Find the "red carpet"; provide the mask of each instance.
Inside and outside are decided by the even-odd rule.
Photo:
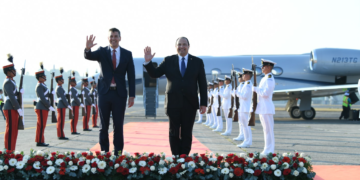
[[[168,132],[169,127],[168,122],[132,122],[124,125],[124,139],[125,141],[124,150],[133,154],[133,153],[137,152],[141,153],[146,152],[153,152],[158,155],[160,152],[164,152],[167,156],[171,156],[171,152],[169,142],[169,130]],[[192,149],[190,153],[205,153],[206,151],[211,152],[208,148],[202,144],[193,136]],[[110,151],[114,150],[113,143],[113,132],[109,133],[110,147]],[[91,151],[99,151],[101,145],[97,144],[89,150]]]
[[[124,132],[125,144],[124,149],[132,154],[136,152],[142,153],[145,152],[153,152],[158,155],[161,152],[165,152],[167,156],[170,156],[171,154],[168,135],[168,122],[132,122],[124,125]],[[315,180],[360,180],[358,173],[360,173],[360,166],[324,165],[314,165],[313,167],[316,174]],[[192,150],[191,153],[205,153],[206,151],[211,152],[208,148],[202,144],[194,137],[193,138]],[[113,134],[112,131],[109,135],[110,145],[110,151],[114,150],[113,145]],[[89,150],[91,151],[100,151],[100,146],[101,145],[97,144]]]

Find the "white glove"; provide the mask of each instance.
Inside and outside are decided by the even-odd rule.
[[[51,93],[54,95],[55,94],[55,90],[54,89]]]
[[[23,113],[22,109],[18,109],[17,111],[19,115],[19,116],[23,116]]]
[[[51,111],[55,111],[55,110],[51,105],[49,109]]]
[[[20,89],[20,93],[23,94],[24,93],[24,89]]]
[[[69,104],[68,108],[71,110],[72,110],[72,108]]]
[[[85,94],[84,90],[83,92],[82,90],[82,94]]]
[[[85,107],[84,104],[81,103],[80,105],[81,107]]]
[[[93,107],[96,107],[95,104],[92,104]]]
[[[252,90],[253,92],[257,92],[258,91],[258,87],[254,87],[253,85]]]
[[[71,91],[67,94],[71,95]]]

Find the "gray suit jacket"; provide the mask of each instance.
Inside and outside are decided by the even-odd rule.
[[[15,82],[9,79],[6,79],[3,85],[4,95],[8,97],[6,101],[5,100],[5,96],[4,99],[5,103],[3,108],[5,109],[3,110],[10,110],[14,109],[15,110],[20,109],[20,106],[15,96],[16,94],[16,87]]]
[[[90,90],[87,88],[83,88],[84,94],[84,98],[85,104],[83,105],[89,106],[87,105],[92,105],[92,101],[90,95]]]
[[[69,104],[68,103],[65,94],[66,96],[66,93],[62,86],[57,86],[56,91],[57,98],[61,98],[61,100],[58,100],[57,103],[57,108],[67,108]]]
[[[73,86],[70,90],[71,94],[71,106],[80,106],[81,103],[79,98],[78,97],[78,92]]]
[[[38,83],[36,87],[36,94],[38,99],[37,102],[35,109],[48,110],[49,110],[50,106],[49,96],[51,92],[50,91],[45,85],[46,84]]]

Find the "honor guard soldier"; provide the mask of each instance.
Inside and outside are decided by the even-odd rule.
[[[97,92],[95,79],[93,78],[94,80],[90,82],[91,86],[90,95],[92,99],[92,104],[95,104],[95,115],[93,112],[92,117],[92,127],[95,128],[99,128],[99,126],[97,126],[98,110],[98,105],[97,100],[98,92]]]
[[[83,116],[83,131],[91,131],[91,129],[89,129],[89,122],[91,110],[91,106],[95,106],[92,102],[90,96],[90,90],[87,88],[89,84],[87,76],[85,76],[87,77],[82,79],[82,84],[83,88],[82,92],[84,100],[84,104],[86,108],[85,112],[85,116]]]
[[[275,81],[273,76],[271,72],[273,68],[276,63],[269,60],[261,59],[262,63],[262,73],[266,75],[260,81],[259,87],[253,87],[252,90],[256,92],[258,97],[258,102],[257,107],[255,113],[259,115],[260,120],[263,127],[265,144],[264,150],[261,153],[266,155],[270,153],[274,153],[275,146],[274,129],[274,121],[273,116],[275,113],[275,109],[274,105],[272,101],[273,93],[275,86]]]
[[[46,80],[46,76],[43,69],[43,65],[41,61],[40,66],[42,70],[35,73],[36,75],[36,79],[38,80],[38,84],[37,84],[35,89],[37,98],[35,109],[35,110],[37,117],[37,121],[36,134],[35,141],[37,146],[46,146],[50,145],[45,143],[44,133],[47,121],[49,111],[55,111],[54,107],[51,106],[49,100],[50,93],[55,94],[55,92],[50,92],[50,91],[44,83]]]
[[[240,71],[238,74],[238,80],[239,84],[237,88],[232,92],[234,93],[232,93],[235,98],[236,101],[236,97],[238,97],[237,93],[242,91],[241,90],[244,84],[242,77],[243,74]],[[233,139],[233,140],[238,141],[243,141],[244,139],[244,131],[242,126],[240,122],[241,121],[238,121],[239,127],[239,133],[238,137],[234,138]],[[240,98],[238,98],[239,100],[240,107],[237,109],[238,119],[240,119],[240,112],[239,114],[241,106],[240,102]]]
[[[214,88],[213,83],[209,82],[208,85],[208,93],[207,91],[208,99],[208,108],[206,114],[206,122],[204,123],[203,124],[207,126],[209,126],[212,122],[212,111],[211,106],[212,106],[211,102],[212,102],[211,100],[213,88],[213,86]]]
[[[58,139],[63,140],[67,140],[69,139],[65,137],[64,130],[66,109],[68,108],[72,110],[71,106],[68,104],[65,94],[66,96],[66,93],[62,86],[64,84],[64,80],[62,75],[63,71],[63,68],[60,68],[60,73],[61,75],[55,77],[55,79],[58,85],[56,89],[57,103],[57,133]]]
[[[5,116],[3,112],[3,108],[2,108],[4,104],[3,91],[4,90],[0,89],[0,109],[4,118],[4,120],[6,120]]]
[[[222,99],[222,107],[226,121],[226,131],[220,135],[228,136],[231,135],[232,127],[232,118],[228,118],[231,106],[231,92],[232,88],[231,83],[231,77],[225,75],[225,88],[222,89],[224,90],[219,92],[221,92],[220,95]]]
[[[217,109],[219,105],[218,100],[218,94],[219,88],[218,90],[219,86],[218,81],[214,81],[213,84],[214,84],[214,88],[212,92],[213,103],[212,108],[212,118],[213,120],[211,125],[210,126],[211,129],[216,129],[218,125],[217,116]]]
[[[217,122],[217,126],[215,130],[212,130],[216,132],[221,132],[223,128],[223,122],[221,114],[223,113],[221,113],[222,105],[222,101],[221,94],[223,93],[224,89],[223,84],[224,86],[224,79],[222,78],[217,78],[219,85],[217,93],[216,91],[218,99],[219,100],[213,102],[219,105],[218,106],[216,109]]]
[[[6,76],[6,78],[3,85],[4,95],[4,101],[5,103],[3,108],[6,121],[5,134],[4,139],[5,149],[14,151],[15,150],[18,132],[18,126],[19,116],[23,116],[23,112],[17,100],[17,93],[16,84],[14,80],[13,79],[16,75],[16,71],[13,62],[13,58],[10,54],[8,60],[12,63],[9,65],[3,66],[3,71]],[[21,88],[20,93],[23,93],[23,90]]]
[[[242,85],[241,91],[237,92],[237,96],[238,96],[240,101],[239,118],[239,122],[241,125],[244,136],[244,140],[242,144],[238,145],[238,147],[242,148],[246,148],[251,146],[252,144],[252,135],[251,128],[248,124],[250,118],[250,114],[252,111],[252,86],[253,86],[250,80],[251,80],[253,74],[252,70],[247,69],[243,68],[243,73],[242,78],[244,82],[243,87]]]
[[[71,87],[69,95],[70,95],[71,99],[71,104],[73,111],[73,119],[70,120],[71,134],[74,135],[81,134],[79,133],[78,133],[76,128],[77,126],[79,114],[79,106],[84,107],[84,106],[81,102],[78,96],[78,92],[76,88],[75,89],[76,84],[75,73],[74,71],[72,72],[73,76],[69,82]]]

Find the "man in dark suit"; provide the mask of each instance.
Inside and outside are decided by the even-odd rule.
[[[126,87],[125,75],[127,75],[129,91],[128,107],[130,108],[134,104],[135,92],[135,72],[133,58],[131,52],[119,46],[121,38],[119,29],[113,28],[109,30],[109,46],[104,47],[100,47],[95,51],[91,52],[91,48],[95,46],[94,42],[95,36],[91,35],[90,38],[87,37],[85,52],[85,59],[94,61],[98,61],[101,70],[98,82],[98,92],[99,96],[98,100],[98,104],[100,115],[100,128],[99,141],[102,151],[109,152],[109,147],[108,128],[109,126],[110,112],[112,112],[114,133],[113,140],[115,155],[118,155],[118,152],[123,150],[124,144],[123,129],[124,117],[126,106],[126,102],[128,94]]]
[[[205,113],[207,104],[207,83],[205,73],[203,60],[188,53],[189,47],[189,40],[185,37],[179,37],[176,42],[176,47],[178,54],[166,57],[156,69],[152,64],[151,61],[155,54],[151,54],[151,47],[145,47],[144,54],[145,61],[144,66],[151,78],[158,78],[164,75],[166,76],[167,80],[165,104],[165,109],[166,113],[169,118],[169,138],[171,149],[173,155],[189,154],[191,149],[192,139],[192,132],[195,119],[196,113],[199,108],[198,89],[199,87],[200,97],[200,112],[201,114]]]

